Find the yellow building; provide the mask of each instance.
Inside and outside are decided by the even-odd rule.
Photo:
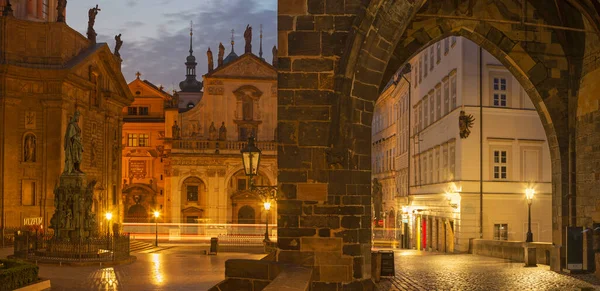
[[[20,1],[10,9],[5,6],[6,1],[1,1],[0,32],[2,39],[0,43],[0,141],[0,197],[3,197],[1,211],[4,228],[21,226],[25,218],[42,217],[45,227],[54,211],[54,189],[64,168],[65,161],[64,146],[64,131],[75,110],[79,110],[84,151],[81,168],[87,175],[87,181],[96,180],[93,208],[96,213],[111,211],[116,214],[121,207],[118,197],[121,192],[121,152],[119,138],[122,108],[132,102],[133,98],[121,73],[121,59],[113,54],[106,43],[98,43],[83,36],[62,22],[56,22],[56,1]],[[40,9],[40,3],[51,5]],[[104,221],[100,221],[99,227],[105,227]]]
[[[124,113],[137,110],[137,117],[130,119],[129,113],[123,133],[123,143],[129,145],[123,157],[123,179],[131,182],[123,194],[124,204],[130,206],[125,217],[134,222],[133,212],[159,209],[163,214],[165,222],[181,223],[264,223],[265,215],[261,197],[249,190],[249,179],[244,175],[240,151],[245,146],[250,135],[257,136],[257,145],[263,152],[260,175],[254,182],[258,185],[276,185],[277,169],[275,135],[277,120],[277,73],[275,68],[261,57],[248,52],[238,56],[234,51],[234,41],[227,57],[222,53],[216,68],[209,67],[202,83],[196,79],[196,62],[190,42],[190,54],[186,59],[186,79],[180,83],[180,90],[171,96],[150,83],[136,78],[129,86],[136,100],[132,106],[139,109],[124,108]],[[147,116],[139,116],[140,108],[146,107]],[[272,214],[269,219],[273,223],[277,217]],[[155,110],[162,102],[165,106]],[[136,175],[140,176],[145,173],[144,178],[138,179]],[[140,145],[140,135],[145,141]]]

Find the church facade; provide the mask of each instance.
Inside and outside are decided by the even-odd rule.
[[[54,210],[54,191],[65,168],[65,131],[69,122],[76,111],[80,113],[78,125],[81,129],[83,151],[80,168],[87,176],[88,181],[96,180],[93,198],[93,210],[98,216],[111,211],[114,219],[119,220],[121,184],[121,149],[119,140],[122,118],[121,109],[132,102],[133,98],[121,73],[121,60],[116,49],[114,54],[105,43],[96,43],[94,39],[87,38],[72,29],[64,23],[64,9],[55,1],[21,1],[9,7],[7,1],[1,1],[0,6],[2,13],[0,20],[0,33],[3,37],[0,47],[0,105],[0,186],[2,228],[22,227],[25,221],[41,221],[41,227],[46,229]],[[106,221],[100,218],[98,227],[106,230]],[[92,20],[89,32],[94,32]]]
[[[244,174],[240,151],[246,144],[251,135],[257,137],[257,145],[262,151],[260,175],[254,179],[257,185],[276,185],[277,159],[276,136],[277,72],[273,65],[262,58],[262,46],[258,56],[251,52],[251,29],[246,31],[246,46],[244,54],[238,56],[235,52],[235,42],[231,40],[231,50],[226,57],[224,45],[219,44],[216,68],[211,49],[207,50],[208,64],[207,72],[199,82],[196,76],[196,62],[192,47],[192,33],[190,33],[190,54],[186,59],[186,79],[179,84],[180,90],[169,94],[147,81],[136,80],[129,84],[136,101],[129,107],[149,107],[147,117],[138,117],[138,124],[126,118],[123,135],[123,144],[134,145],[129,139],[131,134],[143,134],[148,144],[126,147],[126,152],[123,156],[123,180],[134,182],[125,189],[139,184],[137,194],[123,193],[124,204],[128,205],[125,221],[144,221],[135,217],[134,212],[140,217],[142,206],[148,214],[155,209],[161,211],[165,222],[178,223],[238,223],[247,224],[264,223],[266,215],[262,205],[263,198],[249,189],[250,182]],[[135,178],[138,172],[146,173],[143,179]],[[272,214],[268,220],[273,223],[277,217]],[[127,156],[138,152],[139,157]],[[134,109],[125,108],[123,113]]]

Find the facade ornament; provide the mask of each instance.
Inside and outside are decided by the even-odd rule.
[[[82,161],[83,149],[81,134],[81,130],[78,124],[79,120],[80,113],[76,110],[67,127],[67,129],[64,137],[65,165],[64,173],[68,174],[75,173],[83,173],[80,168],[80,165]]]
[[[218,59],[218,65],[220,68],[223,64],[224,52],[225,49],[222,43],[219,44]]]
[[[272,50],[272,55],[273,53],[272,60],[272,65],[275,67],[277,67],[278,63],[278,50],[276,46],[274,46]]]
[[[95,44],[96,42],[96,38],[97,34],[94,29],[95,20],[98,13],[98,12],[102,10],[98,8],[98,4],[97,6],[90,9],[89,10],[88,15],[89,19],[88,24],[87,36],[90,41]]]
[[[208,61],[208,73],[211,73],[214,69],[214,61],[212,52],[209,46],[207,53]]]
[[[460,138],[465,139],[471,134],[470,128],[472,128],[474,120],[475,120],[472,114],[467,115],[465,112],[466,111],[460,110],[459,122]]]
[[[382,188],[382,184],[378,181],[377,177],[373,179],[372,194],[374,210],[374,218],[377,222],[378,221],[382,219],[382,205],[383,199]]]
[[[252,27],[248,24],[244,33],[245,45],[245,53],[251,53],[252,51],[252,47],[251,43],[252,39]]]
[[[35,135],[31,134],[27,134],[25,138],[24,145],[24,162],[36,162],[36,139]]]
[[[209,140],[217,140],[218,137],[216,128],[213,121],[211,124],[209,128]]]
[[[174,121],[174,123],[172,127],[172,138],[175,139],[179,139],[180,137],[180,129],[177,123],[177,121]]]
[[[120,57],[120,52],[119,52],[123,44],[123,41],[121,39],[121,34],[115,36],[116,46],[115,44],[114,54],[115,56]]]
[[[219,130],[219,140],[221,141],[225,141],[226,139],[227,134],[227,130],[223,121],[222,124]]]
[[[56,22],[65,22],[65,13],[67,4],[67,0],[58,0],[57,7],[57,18]]]

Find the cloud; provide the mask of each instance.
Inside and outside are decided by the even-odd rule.
[[[258,55],[259,45],[259,27],[262,23],[264,28],[263,47],[265,61],[271,63],[271,49],[276,43],[276,2],[272,0],[272,9],[265,9],[264,0],[229,0],[204,3],[198,7],[188,8],[175,13],[162,13],[163,18],[153,23],[157,28],[157,34],[150,36],[136,34],[136,40],[128,40],[126,36],[136,33],[134,28],[146,25],[143,21],[129,21],[125,23],[125,27],[108,31],[102,31],[103,35],[98,35],[98,40],[107,42],[114,49],[114,36],[109,36],[122,30],[124,44],[120,52],[123,59],[123,74],[128,81],[134,80],[136,71],[142,72],[144,78],[156,84],[163,84],[167,89],[171,90],[173,84],[177,90],[179,82],[185,80],[185,64],[186,58],[189,54],[189,30],[190,20],[194,22],[193,48],[197,61],[197,79],[202,80],[201,76],[207,72],[207,62],[206,51],[209,46],[214,53],[216,65],[216,52],[220,41],[226,48],[225,55],[229,54],[230,50],[231,29],[235,29],[235,52],[239,55],[243,54],[244,46],[243,32],[248,23],[253,27],[253,53]],[[169,3],[173,0],[161,0]],[[138,1],[131,0],[127,3]]]
[[[139,0],[128,0],[126,4],[128,5],[126,6],[133,7],[134,7],[138,5],[139,4]]]

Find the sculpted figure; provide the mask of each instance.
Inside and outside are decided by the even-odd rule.
[[[276,46],[274,46],[272,50],[273,59],[272,60],[272,65],[275,67],[277,67],[278,61],[278,50]]]
[[[65,12],[67,4],[67,0],[58,0],[57,7],[57,22],[65,22]]]
[[[225,49],[221,42],[219,45],[218,58],[218,65],[220,68],[223,64],[224,52]]]
[[[99,11],[101,11],[102,10],[98,8],[98,4],[97,6],[90,9],[89,8],[88,15],[89,19],[88,22],[88,26],[87,35],[88,39],[94,43],[96,43],[96,38],[97,34],[94,29],[95,21],[97,15]]]
[[[470,128],[472,128],[474,120],[474,118],[471,114],[467,115],[464,111],[460,111],[459,122],[460,137],[463,139],[467,139],[471,132]]]
[[[374,215],[374,219],[378,221],[378,220],[382,219],[382,202],[383,198],[382,191],[382,184],[379,182],[377,178],[373,179],[372,193],[374,209],[375,214]]]
[[[119,53],[121,46],[122,48],[123,42],[121,39],[121,34],[115,36],[116,46],[115,44],[114,54],[115,56],[120,57],[120,51]]]
[[[209,140],[217,140],[218,136],[217,135],[217,131],[213,121],[211,124],[209,128]]]
[[[224,124],[224,122],[222,122],[222,124],[219,130],[219,139],[220,141],[224,141],[226,140],[227,130]]]
[[[177,121],[174,121],[174,123],[172,127],[172,133],[173,139],[177,139],[180,138],[180,129],[177,123]]]
[[[30,134],[28,134],[25,139],[24,150],[24,161],[27,162],[35,162],[36,160],[36,153],[35,155],[36,149],[36,139],[34,135]]]
[[[64,138],[65,164],[65,168],[64,173],[70,174],[71,173],[83,173],[80,168],[83,152],[83,146],[81,138],[81,130],[78,124],[80,115],[79,111],[75,111],[75,112],[67,127],[67,129]]]
[[[245,53],[251,53],[252,51],[252,47],[251,43],[252,39],[252,27],[248,24],[244,33],[245,45]]]
[[[213,71],[214,69],[214,61],[212,52],[209,47],[207,52],[208,62],[208,71],[209,73]]]

